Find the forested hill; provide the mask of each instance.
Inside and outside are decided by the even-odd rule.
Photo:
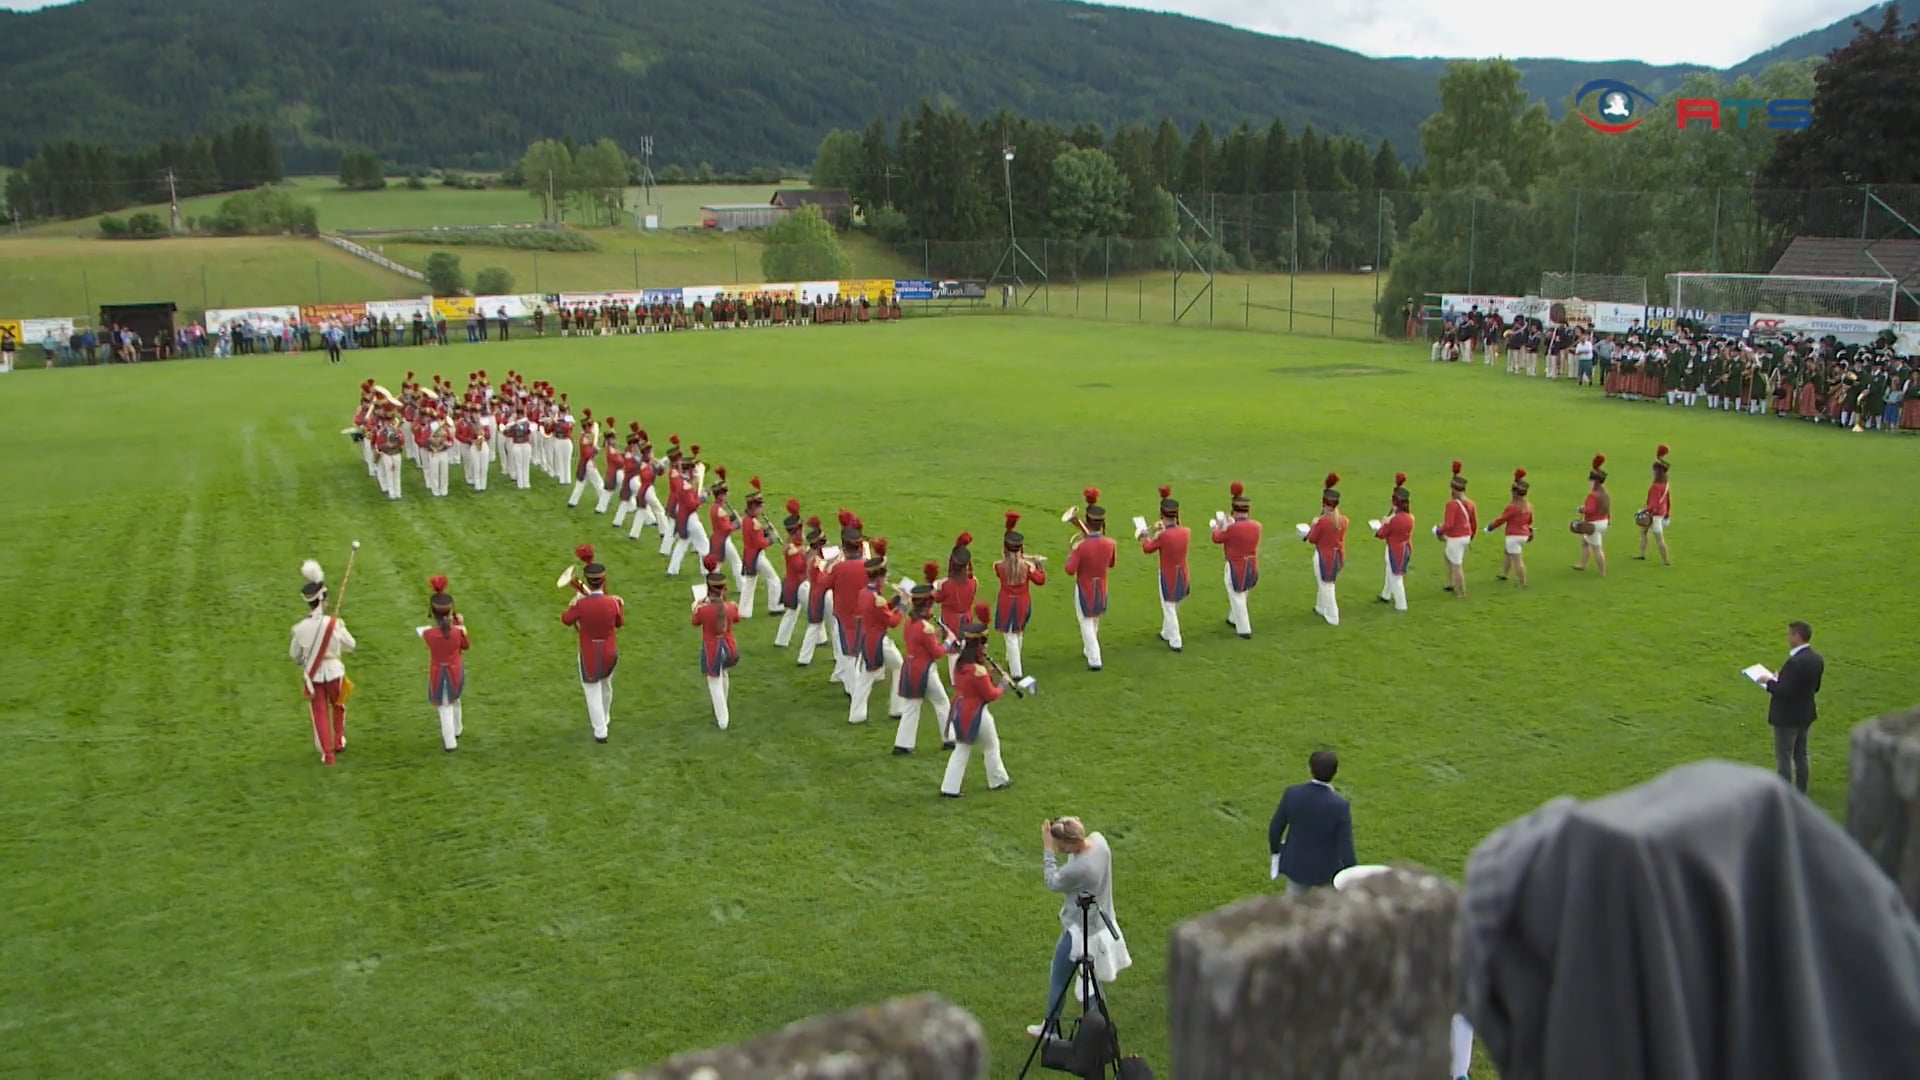
[[[0,13],[7,58],[0,66],[0,163],[17,164],[49,139],[66,137],[131,145],[263,119],[273,129],[289,171],[332,168],[342,147],[367,146],[395,164],[486,167],[511,161],[534,139],[551,135],[610,136],[632,152],[643,134],[656,136],[656,163],[731,169],[808,163],[825,131],[861,128],[877,114],[897,116],[923,98],[981,115],[1002,108],[1036,119],[1105,125],[1170,116],[1181,125],[1286,122],[1418,152],[1417,125],[1437,107],[1433,64],[1376,60],[1314,43],[1255,34],[1193,19],[1052,0],[978,0],[956,5],[884,0],[796,0],[776,5],[724,0],[83,0],[33,13]]]

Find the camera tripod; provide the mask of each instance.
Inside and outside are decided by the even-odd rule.
[[[1089,1080],[1111,1076],[1121,1078],[1122,1056],[1118,1033],[1097,979],[1090,949],[1092,916],[1098,910],[1095,898],[1085,894],[1075,897],[1082,916],[1081,948],[1073,972],[1051,1005],[1041,1031],[1020,1072],[1019,1080],[1025,1080],[1037,1060],[1042,1068],[1071,1073]],[[1074,1037],[1067,1038],[1060,1027],[1066,1001],[1077,983],[1085,986],[1080,1017],[1076,1020]],[[1080,1035],[1084,1032],[1097,1038],[1102,1045],[1082,1047]],[[1103,910],[1098,915],[1110,934],[1119,935]]]

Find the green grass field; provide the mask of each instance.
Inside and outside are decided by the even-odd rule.
[[[812,1013],[933,988],[977,1013],[994,1039],[995,1076],[1012,1075],[1043,1000],[1058,901],[1040,888],[1037,822],[1077,812],[1114,843],[1119,914],[1137,962],[1111,994],[1129,1049],[1165,1065],[1164,938],[1177,921],[1268,888],[1264,828],[1275,801],[1317,747],[1339,749],[1363,861],[1414,860],[1455,876],[1481,836],[1555,795],[1598,796],[1704,756],[1770,764],[1763,700],[1738,669],[1780,657],[1786,620],[1810,619],[1831,665],[1813,741],[1815,798],[1840,810],[1849,723],[1913,701],[1895,577],[1919,506],[1910,440],[1603,400],[1560,383],[1518,382],[1383,345],[1036,319],[966,318],[853,328],[529,342],[441,352],[358,353],[337,370],[307,357],[24,372],[0,381],[0,451],[11,464],[0,563],[0,621],[13,628],[0,711],[10,737],[0,947],[0,1074],[204,1075],[604,1075],[617,1068],[745,1036]],[[361,379],[460,374],[479,366],[554,381],[580,405],[702,444],[709,460],[825,516],[853,507],[909,573],[970,529],[991,558],[1003,509],[1021,509],[1033,551],[1063,560],[1069,530],[1054,519],[1091,483],[1118,520],[1150,513],[1165,482],[1200,522],[1243,480],[1268,536],[1250,643],[1224,627],[1217,555],[1200,543],[1181,656],[1161,646],[1150,559],[1123,548],[1099,676],[1083,670],[1066,586],[1040,589],[1026,660],[1043,694],[996,708],[1014,789],[990,794],[976,765],[963,801],[937,799],[941,755],[891,758],[888,722],[852,729],[824,665],[797,671],[764,617],[742,627],[731,731],[712,727],[682,580],[547,482],[428,501],[411,469],[404,502],[381,499],[342,427]],[[1529,467],[1541,521],[1530,592],[1495,583],[1500,548],[1484,537],[1470,556],[1470,598],[1446,596],[1436,543],[1417,548],[1406,616],[1379,606],[1380,549],[1355,529],[1337,629],[1312,616],[1311,570],[1291,527],[1315,511],[1324,472],[1336,469],[1357,522],[1385,508],[1393,471],[1407,470],[1422,528],[1438,520],[1449,460],[1459,457],[1485,513],[1499,504],[1512,467]],[[286,646],[304,557],[320,558],[336,583],[351,539],[364,541],[344,611],[357,638],[351,748],[337,769],[319,767]],[[1563,520],[1582,495],[1589,456],[1608,453],[1621,505],[1636,505],[1655,443],[1673,445],[1676,565],[1630,561],[1632,529],[1614,531],[1610,577],[1575,574]],[[597,543],[630,610],[610,744],[590,740],[554,578],[580,542]],[[447,573],[474,635],[462,750],[442,754],[414,633],[434,573]]]

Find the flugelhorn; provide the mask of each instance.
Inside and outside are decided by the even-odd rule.
[[[568,564],[558,577],[555,584],[557,588],[578,587],[576,580],[576,566]]]
[[[1081,516],[1078,507],[1070,507],[1062,513],[1060,520],[1073,526],[1077,535],[1075,539],[1083,539],[1090,535],[1090,532]]]

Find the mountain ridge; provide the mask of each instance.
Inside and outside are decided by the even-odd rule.
[[[1450,60],[1431,58],[1376,59],[1332,46],[1245,30],[1193,17],[1057,0],[976,0],[963,8],[874,0],[792,0],[774,11],[742,0],[329,0],[319,27],[306,0],[85,0],[30,12],[0,12],[0,30],[15,46],[0,72],[0,164],[18,164],[49,139],[74,138],[128,146],[256,120],[268,123],[291,171],[331,170],[343,149],[366,146],[395,165],[488,168],[508,163],[537,137],[611,137],[632,151],[644,135],[656,138],[655,166],[710,164],[722,170],[805,165],[827,130],[863,128],[877,114],[894,121],[923,99],[985,117],[1000,109],[1061,124],[1155,122],[1168,115],[1186,132],[1202,121],[1221,133],[1242,122],[1263,129],[1276,115],[1296,132],[1305,126],[1393,145],[1404,158],[1419,158],[1418,125],[1438,107],[1435,80]],[[1517,59],[1527,91],[1557,110],[1582,81],[1605,74],[1655,93],[1708,66],[1595,62]],[[1851,37],[1851,23],[1877,8],[1782,43],[1730,69],[1824,53]]]

